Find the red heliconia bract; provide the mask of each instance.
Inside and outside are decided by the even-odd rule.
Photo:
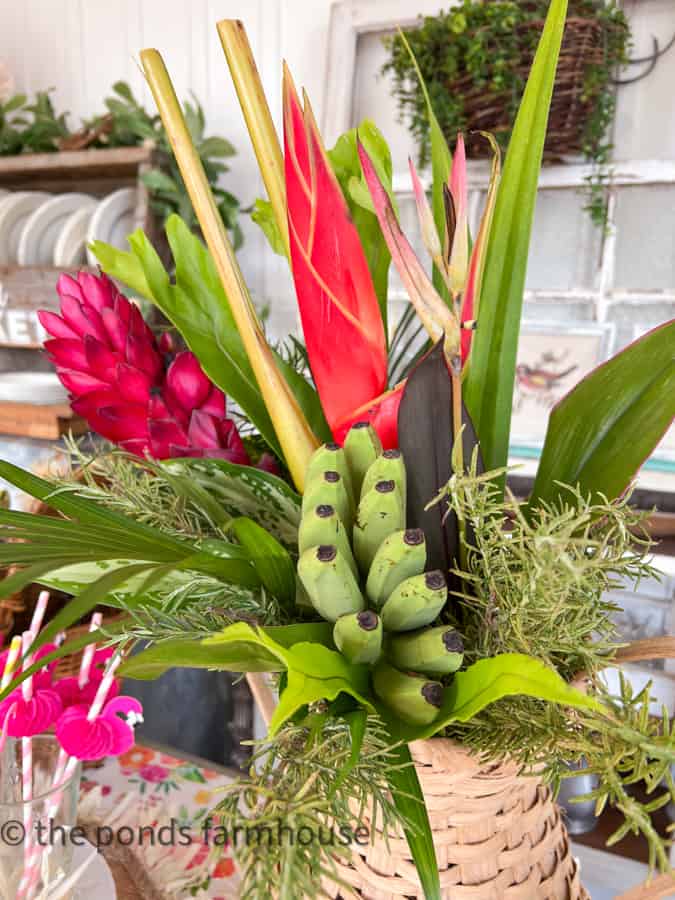
[[[92,430],[131,453],[156,458],[207,456],[247,465],[250,460],[234,422],[226,416],[226,397],[204,373],[196,357],[189,350],[173,354],[172,341],[167,334],[158,341],[137,307],[121,294],[107,276],[79,272],[77,280],[66,274],[60,276],[56,287],[61,300],[60,315],[43,309],[38,315],[42,326],[52,336],[44,345],[63,384],[70,393],[72,409],[87,421]]]
[[[284,74],[284,125],[285,171],[291,265],[310,367],[327,421],[334,434],[340,425],[354,410],[372,402],[385,391],[387,379],[387,356],[385,334],[377,298],[357,229],[350,217],[346,202],[325,151],[308,100],[301,106],[288,70]]]

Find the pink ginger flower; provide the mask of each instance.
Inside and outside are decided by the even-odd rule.
[[[87,421],[91,429],[129,452],[158,459],[183,456],[219,457],[244,466],[251,463],[234,422],[226,416],[226,396],[207,378],[195,356],[189,350],[173,354],[168,335],[158,341],[134,304],[121,294],[107,276],[79,272],[77,280],[63,273],[56,286],[61,301],[60,315],[43,309],[38,313],[41,324],[52,337],[44,344],[61,381],[70,393],[72,409]]]

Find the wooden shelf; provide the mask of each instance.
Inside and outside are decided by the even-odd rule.
[[[44,440],[57,440],[69,433],[78,436],[85,434],[88,429],[86,422],[74,414],[67,403],[51,405],[37,405],[21,403],[0,402],[0,434]]]
[[[158,155],[154,145],[150,142],[142,146],[32,154],[24,154],[8,157],[0,157],[0,187],[16,190],[37,190],[58,191],[71,190],[76,186],[78,190],[95,194],[104,194],[117,187],[136,184],[139,172],[158,163]]]

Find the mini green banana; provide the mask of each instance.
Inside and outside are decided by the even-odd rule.
[[[368,469],[382,452],[382,446],[378,434],[368,422],[357,422],[348,431],[344,444],[344,450],[351,475],[355,497],[357,501],[361,495],[362,483]]]
[[[384,480],[394,480],[401,494],[405,509],[406,497],[406,470],[402,452],[397,449],[390,449],[383,452],[369,467],[364,478],[361,490],[361,497],[374,487],[377,482]]]
[[[314,607],[304,586],[300,578],[296,578],[296,592],[295,603],[298,608],[304,611],[314,611]]]
[[[353,509],[358,499],[354,494],[350,472],[345,453],[339,444],[330,442],[321,446],[312,454],[305,478],[306,485],[310,486],[313,481],[320,480],[325,472],[330,471],[338,472],[348,492]]]
[[[383,631],[381,621],[377,614],[369,610],[348,614],[339,618],[335,624],[333,632],[333,639],[336,646],[349,662],[356,664],[372,664],[378,661],[381,654]]]
[[[401,672],[381,660],[373,671],[373,687],[376,694],[385,704],[403,720],[413,725],[428,725],[437,717],[443,700],[443,686],[438,682],[430,681],[423,677],[417,675]]]
[[[381,607],[401,582],[413,576],[423,573],[426,562],[426,542],[422,529],[408,529],[398,530],[388,535],[380,544],[369,568],[366,586],[366,593],[373,606],[377,609]]]
[[[347,560],[354,575],[358,579],[358,570],[353,555],[350,542],[344,527],[334,508],[327,504],[320,504],[314,508],[307,511],[301,520],[298,535],[298,548],[301,556],[307,549],[320,545],[335,545],[343,557]]]
[[[401,632],[410,631],[430,625],[439,615],[447,600],[447,590],[446,579],[440,570],[409,577],[396,587],[384,604],[381,611],[383,626],[386,631]]]
[[[365,605],[359,586],[348,563],[334,545],[322,545],[306,550],[301,556],[298,565],[298,574],[316,611],[327,621],[334,622],[343,615],[359,612],[364,609]]]
[[[328,470],[313,478],[307,485],[302,504],[302,516],[306,515],[309,511],[320,505],[330,505],[335,509],[349,535],[353,524],[353,509],[349,492],[343,479],[337,471]]]
[[[387,657],[394,666],[436,676],[449,674],[458,670],[462,664],[464,647],[462,639],[458,632],[447,626],[438,626],[420,631],[392,636],[386,644]]]
[[[375,555],[382,542],[392,533],[405,527],[405,513],[401,495],[393,480],[380,481],[362,498],[358,508],[353,534],[353,543],[354,553],[360,570],[365,576],[368,572]]]

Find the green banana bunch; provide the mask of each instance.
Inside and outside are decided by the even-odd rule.
[[[444,686],[438,679],[457,671],[463,662],[463,647],[460,635],[449,626],[434,626],[448,599],[447,581],[441,571],[426,572],[427,552],[423,530],[406,528],[406,467],[400,450],[383,450],[377,434],[368,423],[357,423],[349,430],[343,448],[333,442],[320,447],[310,458],[298,538],[299,550],[297,604],[305,609],[308,604],[324,619],[333,623],[333,643],[350,663],[371,666],[373,691],[394,713],[412,724],[429,724],[435,719],[443,702]]]

